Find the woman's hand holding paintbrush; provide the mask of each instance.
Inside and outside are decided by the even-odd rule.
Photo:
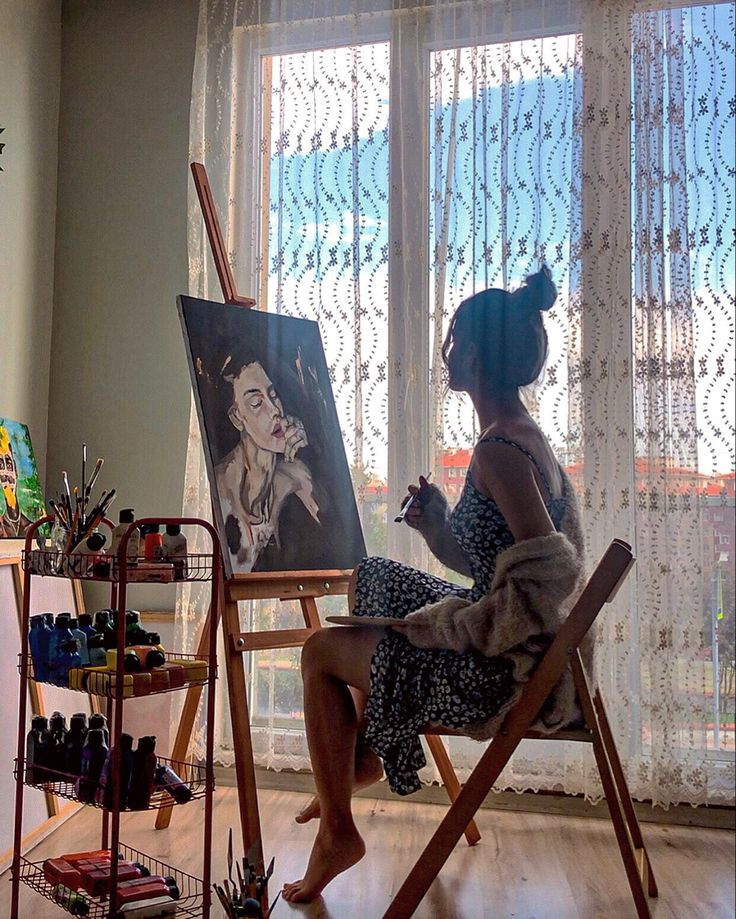
[[[405,521],[407,525],[421,533],[426,538],[432,535],[446,526],[449,510],[448,502],[441,490],[435,485],[429,483],[429,476],[419,476],[419,485],[408,485],[408,493],[402,502],[402,512],[395,518],[397,522]]]

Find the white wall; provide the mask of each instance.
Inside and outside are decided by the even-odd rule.
[[[188,173],[188,122],[198,9],[198,0],[64,0],[62,22],[62,59],[55,297],[51,375],[48,462],[50,488],[55,489],[59,469],[78,469],[80,444],[86,440],[91,458],[106,457],[99,485],[117,488],[118,498],[113,510],[132,505],[138,514],[180,514],[187,438],[190,386],[175,302],[177,293],[187,292],[186,218]],[[130,600],[140,608],[162,608],[172,602],[165,588],[140,588]],[[88,604],[99,599],[90,590]]]
[[[54,266],[54,242],[57,184],[57,141],[59,98],[61,0],[0,0],[0,127],[6,128],[0,138],[5,147],[0,159],[0,291],[0,416],[28,423],[42,480],[45,468]]]

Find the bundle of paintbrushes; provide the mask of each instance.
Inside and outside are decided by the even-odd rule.
[[[257,865],[261,860],[260,844],[256,843],[242,860],[242,869],[240,861],[235,863],[237,883],[233,878],[232,828],[230,828],[228,845],[228,880],[223,881],[222,885],[214,884],[213,886],[228,919],[269,919],[280,896],[280,891],[273,902],[264,914],[261,904],[263,899],[267,894],[267,886],[274,869],[275,858],[272,858],[264,875],[258,873]]]
[[[81,485],[71,488],[67,472],[62,470],[63,488],[55,500],[50,500],[49,504],[55,514],[56,522],[63,532],[63,539],[55,547],[67,555],[90,536],[102,522],[116,494],[115,488],[108,492],[103,491],[97,501],[91,502],[92,492],[104,462],[102,458],[98,458],[91,474],[87,480],[87,446],[82,444],[81,478]]]

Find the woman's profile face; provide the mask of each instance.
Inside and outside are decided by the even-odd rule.
[[[275,453],[283,453],[286,445],[286,421],[281,402],[270,379],[259,362],[254,362],[245,366],[232,381],[233,389],[233,402],[229,413],[231,422],[241,431],[245,431],[259,448]]]
[[[475,349],[469,346],[468,335],[462,323],[455,323],[447,354],[448,388],[456,392],[468,392],[473,375],[475,360]]]

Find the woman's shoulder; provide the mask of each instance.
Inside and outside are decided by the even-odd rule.
[[[554,498],[563,496],[565,489],[564,481],[559,463],[543,432],[535,424],[513,423],[493,425],[481,432],[473,452],[471,464],[478,471],[501,467],[512,473],[523,456],[533,466],[544,487],[543,493],[547,493],[546,497]]]

